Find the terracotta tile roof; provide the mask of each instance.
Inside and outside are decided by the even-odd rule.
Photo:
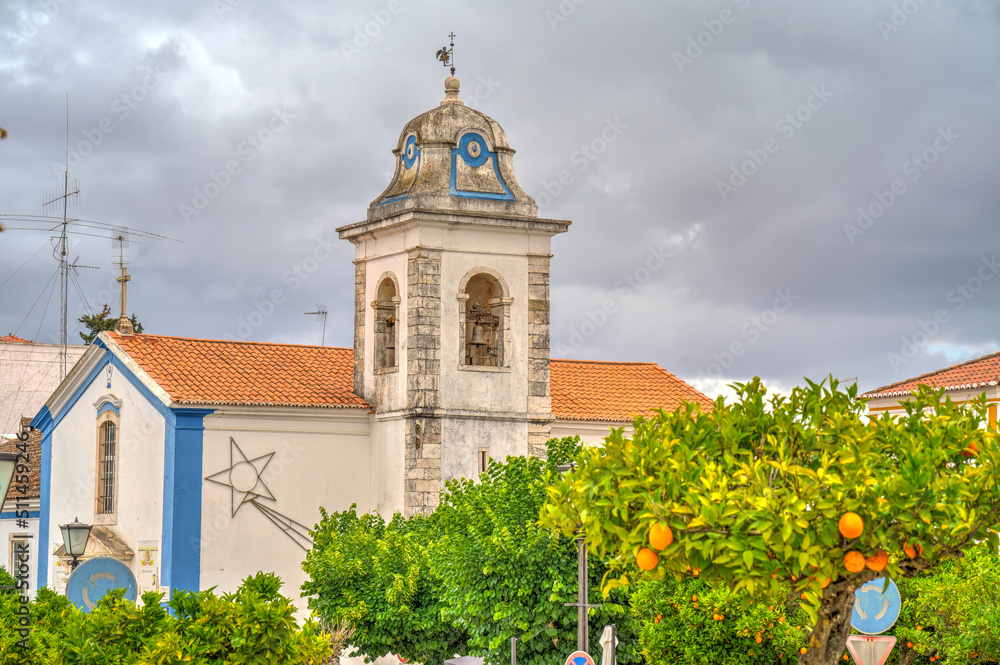
[[[270,406],[304,406],[342,408],[372,408],[353,392],[353,349],[284,344],[195,339],[140,334],[123,336],[110,331],[109,336],[127,352],[176,402],[184,404],[228,404]]]
[[[30,340],[23,339],[12,334],[8,334],[7,336],[0,337],[0,344],[7,344],[11,343],[22,344],[33,344]]]
[[[109,336],[179,404],[215,404],[307,406],[350,408],[372,408],[353,392],[353,350],[345,348],[181,338],[140,334],[124,336],[110,331]],[[551,390],[553,415],[558,419],[630,422],[634,415],[651,415],[659,406],[672,411],[684,401],[697,401],[706,410],[712,408],[712,400],[654,363],[630,363],[568,360],[551,360]]]
[[[42,431],[34,430],[29,433],[29,439],[25,442],[28,456],[28,485],[25,497],[31,499],[38,499],[40,495],[40,471],[42,440]],[[16,439],[8,439],[0,437],[0,452],[21,452],[19,446],[20,442]],[[7,500],[4,505],[4,512],[13,511],[17,498],[22,495],[13,485],[8,493]],[[32,418],[22,417],[21,422],[22,426],[27,426]]]
[[[919,385],[926,385],[945,389],[949,391],[982,388],[997,384],[1000,379],[1000,353],[995,353],[886,386],[863,394],[861,398],[896,397],[909,395]]]
[[[630,422],[635,415],[650,416],[659,406],[671,412],[686,401],[698,402],[704,411],[712,408],[713,401],[702,393],[654,363],[639,363],[563,360],[553,359],[550,364],[550,385],[553,415],[558,419]]]

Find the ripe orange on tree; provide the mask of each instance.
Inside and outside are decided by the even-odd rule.
[[[865,567],[865,556],[856,550],[853,550],[846,553],[843,560],[844,567],[850,572],[854,573],[862,571]]]
[[[673,541],[673,535],[669,526],[661,523],[653,523],[649,530],[648,536],[650,547],[656,550],[662,550],[669,546]]]
[[[636,556],[636,561],[639,568],[646,571],[651,570],[657,566],[658,562],[658,556],[654,551],[648,548],[641,548]]]
[[[908,542],[904,542],[903,549],[905,554],[910,558],[916,558],[923,555],[924,549],[920,544],[912,545],[911,546]]]
[[[863,533],[864,525],[862,518],[854,512],[847,512],[841,518],[838,524],[839,531],[844,538],[853,539],[858,537]]]
[[[970,458],[976,456],[978,452],[978,446],[974,440],[969,446],[962,450],[962,455],[967,458]]]
[[[870,557],[865,560],[865,565],[871,570],[878,572],[882,571],[886,566],[888,562],[888,554],[883,549],[879,548],[876,554]]]

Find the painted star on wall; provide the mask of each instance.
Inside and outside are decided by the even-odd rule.
[[[261,497],[275,502],[276,499],[260,477],[275,453],[272,452],[249,460],[231,436],[230,467],[204,478],[214,483],[229,487],[231,491],[231,506],[233,518],[245,503],[250,503]]]
[[[275,498],[261,477],[275,452],[268,453],[249,460],[232,437],[230,437],[230,466],[204,479],[231,489],[231,516],[235,517],[240,508],[245,504],[250,504],[275,525],[303,550],[308,550],[313,544],[309,536],[309,528],[304,525],[261,503],[259,499],[277,502]]]

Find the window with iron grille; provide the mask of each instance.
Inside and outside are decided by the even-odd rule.
[[[96,514],[110,514],[115,512],[116,467],[117,453],[117,427],[115,422],[108,420],[100,425],[98,451],[97,498]]]

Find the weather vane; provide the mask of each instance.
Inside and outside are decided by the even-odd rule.
[[[455,70],[453,58],[454,39],[455,34],[450,32],[449,36],[450,40],[450,47],[443,47],[437,51],[436,58],[441,61],[443,66],[448,67],[450,66],[450,72],[453,77],[455,74]]]

